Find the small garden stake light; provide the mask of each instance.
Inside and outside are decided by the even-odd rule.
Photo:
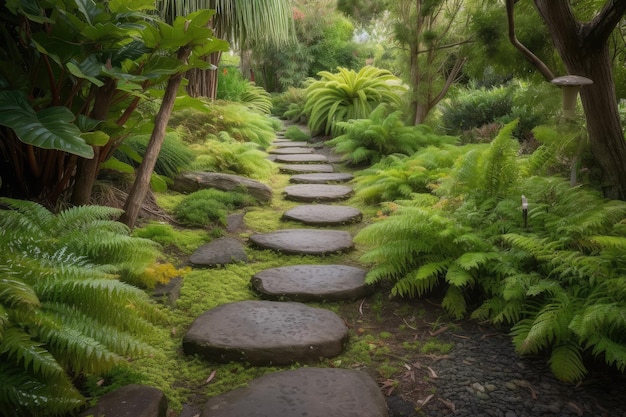
[[[528,202],[526,197],[523,195],[521,196],[522,206],[522,212],[523,216],[524,228],[527,228],[528,212]]]

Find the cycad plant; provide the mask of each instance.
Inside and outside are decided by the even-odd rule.
[[[406,126],[403,121],[405,115],[400,111],[394,111],[390,113],[387,105],[378,105],[367,119],[355,119],[344,122],[336,122],[337,127],[344,133],[325,143],[333,147],[336,152],[343,154],[343,158],[350,164],[370,164],[378,162],[383,156],[395,154],[411,155],[421,148],[430,145],[439,145],[456,143],[457,139],[450,136],[436,135],[427,125]]]
[[[157,313],[145,293],[119,280],[119,275],[139,273],[156,258],[157,252],[153,243],[144,239],[130,237],[127,226],[109,219],[119,216],[119,210],[97,206],[83,206],[70,209],[55,215],[36,203],[17,200],[1,199],[0,222],[0,370],[0,408],[5,416],[32,416],[65,415],[81,406],[85,400],[72,382],[83,374],[106,372],[117,364],[152,349],[141,341],[141,335],[152,332],[151,321],[157,318]]]
[[[379,104],[388,103],[392,109],[397,109],[401,104],[401,96],[406,90],[399,79],[387,70],[380,69],[370,66],[365,66],[358,72],[344,68],[338,68],[337,74],[322,70],[318,75],[322,78],[307,87],[306,94],[305,112],[309,115],[308,125],[313,133],[323,133],[335,136],[341,131],[335,123],[354,119],[361,119],[368,118],[372,112]]]

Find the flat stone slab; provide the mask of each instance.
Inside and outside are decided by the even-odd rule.
[[[279,163],[307,163],[322,162],[326,162],[329,160],[326,156],[319,154],[296,154],[292,155],[276,155],[275,161]]]
[[[308,174],[297,174],[290,177],[290,182],[300,184],[325,184],[339,182],[348,182],[354,178],[352,174],[346,173],[310,173]]]
[[[313,153],[314,149],[312,148],[296,147],[287,147],[285,148],[278,148],[269,150],[268,153],[278,155],[303,154],[306,154]]]
[[[120,388],[104,395],[99,399],[96,405],[79,414],[79,417],[109,417],[113,416],[118,417],[166,417],[168,408],[168,402],[166,397],[163,392],[156,388],[147,386],[132,384]]]
[[[288,139],[283,139],[281,140],[277,139],[271,144],[276,147],[281,147],[285,148],[290,147],[305,147],[309,145],[309,143],[305,141],[292,141]]]
[[[198,248],[190,257],[190,262],[196,266],[213,266],[222,265],[239,262],[247,262],[248,258],[243,244],[239,241],[233,238],[227,237],[223,237],[214,240]]]
[[[334,171],[334,167],[330,164],[287,164],[279,166],[279,170],[284,173],[294,173],[298,174],[303,173],[331,173]]]
[[[363,297],[370,293],[371,287],[365,283],[366,271],[360,268],[343,265],[295,265],[264,270],[254,275],[251,280],[253,287],[266,298],[279,300],[285,298],[298,301],[330,301],[351,300]]]
[[[344,200],[349,198],[353,193],[352,187],[341,185],[319,184],[299,184],[285,187],[284,191],[285,199],[292,201],[309,202],[328,202]]]
[[[282,215],[283,219],[297,221],[308,225],[321,226],[329,226],[356,223],[362,221],[362,215],[361,211],[355,208],[347,206],[343,206],[317,204],[313,205],[301,205],[289,210]]]
[[[299,229],[285,229],[268,233],[251,235],[250,240],[252,244],[264,249],[269,249],[289,254],[323,255],[345,251],[353,248],[354,244],[351,236],[348,232],[333,230]]]
[[[282,365],[296,362],[303,363],[317,362],[322,358],[330,358],[340,354],[348,337],[348,331],[342,319],[330,310],[310,307],[300,303],[251,300],[223,304],[200,315],[193,323],[183,339],[183,349],[186,354],[197,354],[211,361],[227,362],[232,361],[243,361],[256,365]]]
[[[267,202],[271,201],[272,195],[272,189],[267,185],[245,177],[230,174],[206,172],[185,172],[176,177],[173,184],[168,187],[172,190],[183,193],[191,193],[202,189],[211,188],[215,188],[224,191],[231,191],[243,188],[251,195],[261,202]]]
[[[201,417],[271,417],[388,417],[388,412],[384,397],[374,380],[364,372],[356,370],[325,368],[302,368],[268,374],[251,381],[248,385],[212,398],[206,403]]]

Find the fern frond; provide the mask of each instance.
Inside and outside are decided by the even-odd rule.
[[[33,341],[31,335],[17,328],[8,328],[5,332],[2,340],[0,344],[0,353],[8,360],[13,362],[19,367],[21,367],[33,375],[42,379],[57,378],[64,374],[64,370],[58,363],[54,357],[45,349],[41,347],[44,343]]]
[[[573,343],[567,343],[567,344],[554,347],[550,356],[549,363],[551,370],[556,377],[567,382],[575,382],[581,380],[587,372],[582,360],[581,351],[580,347]]]
[[[467,311],[467,305],[464,296],[462,292],[457,286],[452,285],[448,287],[448,288],[444,297],[442,301],[442,307],[452,316],[457,319],[459,319],[463,317]]]
[[[456,262],[448,267],[446,272],[445,279],[451,286],[458,287],[463,287],[467,285],[471,285],[474,281],[474,276],[466,269],[459,266]]]

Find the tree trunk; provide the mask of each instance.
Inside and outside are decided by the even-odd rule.
[[[212,100],[215,100],[217,91],[218,77],[217,68],[221,59],[222,52],[216,52],[209,55],[208,60],[216,69],[203,70],[199,69],[193,69],[187,72],[188,83],[187,90],[188,94],[192,97],[206,97]]]
[[[618,110],[608,45],[608,38],[626,11],[626,1],[607,1],[604,7],[592,21],[583,24],[576,20],[568,2],[549,0],[535,0],[535,5],[547,25],[556,48],[570,74],[583,76],[591,79],[595,84],[581,88],[581,101],[584,109],[592,154],[603,172],[602,187],[606,197],[614,199],[626,200],[626,142],[623,134]]]
[[[75,182],[72,193],[71,202],[74,205],[85,205],[89,203],[93,187],[98,174],[100,162],[100,146],[94,146],[94,156],[92,159],[80,158],[78,162]],[[112,97],[116,89],[116,81],[110,80],[103,86],[98,88],[94,105],[91,115],[92,118],[98,120],[106,120],[110,109]]]
[[[165,137],[167,125],[173,109],[178,91],[183,77],[183,73],[179,73],[174,75],[169,79],[159,111],[155,118],[155,125],[142,161],[138,169],[135,180],[132,186],[124,206],[124,213],[119,220],[126,224],[129,228],[133,228],[142,205],[150,185],[150,179]],[[178,59],[182,61],[186,61],[191,53],[191,47],[185,46],[178,51]]]

